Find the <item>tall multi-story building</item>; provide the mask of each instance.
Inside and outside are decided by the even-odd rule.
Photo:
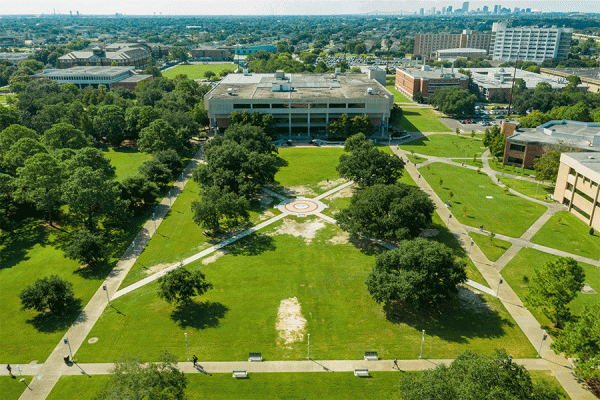
[[[448,6],[447,9],[447,13],[450,13],[448,14],[452,13],[453,9],[453,6]]]
[[[424,8],[420,8],[419,13],[422,17],[424,14]]]
[[[467,48],[478,49],[482,49],[489,53],[491,44],[492,35],[479,33],[468,30],[464,30],[462,34],[419,34],[415,35],[415,45],[413,53],[419,55],[430,58],[435,56],[436,51],[447,49]]]
[[[468,89],[469,78],[465,75],[456,72],[452,69],[436,68],[432,68],[428,65],[424,65],[420,68],[397,68],[396,73],[395,88],[400,92],[404,94],[412,100],[416,93],[421,93],[424,99],[426,99],[437,90],[446,87],[459,87],[462,89]]]
[[[462,12],[464,13],[468,13],[469,11],[469,2],[464,2],[462,8]]]
[[[567,59],[573,30],[572,28],[563,28],[553,27],[549,28],[529,27],[525,27],[509,28],[506,22],[498,22],[493,24],[492,30],[493,56],[493,60],[502,61],[529,61],[539,63],[547,59]]]
[[[137,69],[146,69],[148,61],[152,54],[152,50],[148,45],[140,43],[114,43],[104,49],[98,46],[93,47],[90,50],[76,51],[66,54],[58,58],[58,68],[68,68],[76,66],[109,66],[113,65],[120,66],[133,66]]]
[[[483,8],[483,12],[487,14],[489,10],[488,6],[484,6]]]

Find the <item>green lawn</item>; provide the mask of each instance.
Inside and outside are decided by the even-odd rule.
[[[524,180],[518,179],[502,176],[498,176],[498,178],[501,182],[520,193],[521,193],[531,198],[543,201],[552,202],[550,195],[554,193],[554,187],[543,184],[539,184],[531,182]]]
[[[2,400],[17,400],[26,389],[26,383],[29,384],[32,378],[31,376],[25,376],[26,382],[20,382],[19,374],[17,368],[13,365],[13,374],[16,374],[15,377],[3,376],[0,377],[0,392]],[[5,365],[2,366],[4,369]]]
[[[600,257],[600,234],[596,231],[593,236],[589,234],[590,227],[585,223],[567,211],[557,212],[534,236],[531,241],[535,243],[567,252],[596,260]]]
[[[187,75],[189,79],[206,79],[204,73],[209,70],[213,72],[219,77],[220,72],[225,70],[229,70],[233,71],[237,68],[237,64],[194,64],[192,65],[179,65],[167,70],[162,72],[163,76],[173,79],[178,75],[183,74]]]
[[[402,116],[399,121],[398,126],[410,132],[451,132],[451,129],[446,126],[443,122],[438,119],[438,115],[434,113],[432,109],[426,108],[402,108]]]
[[[407,143],[400,146],[403,150],[429,156],[446,157],[468,157],[472,158],[475,153],[479,155],[485,150],[482,146],[482,141],[468,137],[444,134],[434,134]]]
[[[490,236],[473,232],[469,232],[469,235],[473,240],[477,246],[481,249],[484,254],[490,261],[494,262],[498,260],[501,256],[503,254],[511,247],[511,243],[509,242],[494,238],[490,241]]]
[[[567,393],[564,389],[551,371],[538,370],[529,371],[529,373],[533,382],[541,383],[543,381],[547,383],[552,387],[558,389],[563,399],[571,399]]]
[[[494,170],[498,172],[510,174],[527,177],[535,174],[535,170],[525,168],[525,169],[511,165],[506,165],[501,161],[496,160],[494,157],[489,157],[489,161],[490,167]]]
[[[528,281],[533,275],[534,269],[544,264],[545,262],[554,260],[558,257],[556,256],[529,248],[523,248],[517,254],[502,270],[501,274],[521,299],[524,300],[528,291]],[[575,300],[570,304],[570,308],[575,315],[579,314],[585,305],[589,305],[598,304],[600,294],[589,294],[579,293]],[[579,263],[584,269],[586,276],[585,282],[589,284],[594,290],[600,292],[600,276],[598,273],[598,268],[594,265]],[[544,328],[548,328],[554,335],[557,332],[550,326],[553,325],[547,317],[540,312],[530,307],[529,309]]]
[[[123,352],[138,354],[145,360],[155,359],[157,348],[173,351],[182,361],[187,357],[183,332],[187,333],[191,353],[197,354],[201,360],[244,360],[249,352],[260,351],[266,360],[297,360],[306,357],[306,332],[311,334],[311,355],[317,359],[360,359],[365,350],[376,350],[383,359],[416,358],[419,353],[422,328],[427,334],[423,351],[425,356],[433,358],[453,357],[468,348],[486,353],[497,347],[510,349],[514,357],[532,357],[535,351],[500,302],[491,296],[483,295],[474,301],[482,307],[456,309],[441,316],[421,317],[402,316],[402,324],[388,320],[381,306],[374,302],[366,291],[364,282],[373,265],[376,248],[344,243],[342,233],[336,226],[328,224],[318,231],[309,245],[305,239],[275,232],[285,224],[280,220],[255,236],[238,241],[226,254],[206,265],[199,260],[188,268],[201,268],[214,287],[193,306],[177,308],[158,298],[155,282],[112,301],[114,308],[107,308],[88,336],[100,338],[96,344],[84,343],[77,354],[80,362],[98,362],[117,359]],[[280,301],[296,297],[301,307],[301,316],[307,320],[306,328],[298,330],[297,341],[285,343],[278,336],[276,325]],[[304,223],[313,219],[298,219]]]
[[[451,212],[458,221],[469,226],[478,227],[483,224],[485,230],[491,231],[513,237],[520,237],[529,227],[536,220],[545,212],[546,207],[505,192],[503,189],[492,183],[488,176],[460,167],[437,163],[433,163],[424,168],[419,169],[419,171],[444,202],[451,200]],[[450,193],[454,194],[452,199]]]
[[[289,189],[294,189],[303,191],[307,191],[306,197],[313,197],[310,192],[321,194],[335,187],[331,183],[327,183],[327,179],[334,181],[339,179],[339,175],[336,169],[338,164],[340,155],[344,153],[343,148],[337,147],[326,147],[322,148],[314,147],[301,148],[298,147],[294,148],[279,148],[279,170],[275,176],[275,180],[279,185]]]
[[[412,103],[412,101],[407,97],[396,89],[394,85],[387,85],[386,88],[387,89],[394,95],[394,102],[397,103]]]
[[[396,371],[387,372],[370,372],[371,378],[356,378],[352,372],[278,373],[249,373],[248,379],[233,379],[231,374],[185,374],[188,380],[186,395],[189,400],[204,399],[222,400],[229,399],[270,399],[279,398],[305,400],[335,399],[340,400],[397,398],[399,394],[398,381],[403,373]],[[74,376],[60,377],[47,400],[60,400],[74,398],[83,400],[90,399],[102,388],[108,378],[107,376],[94,376],[88,377]]]
[[[408,160],[414,164],[418,164],[427,160],[427,158],[422,157],[410,154],[406,154]]]
[[[112,165],[116,167],[116,180],[123,181],[124,179],[138,174],[138,167],[146,161],[152,159],[151,153],[139,152],[137,148],[123,147],[116,149],[111,147],[109,148],[103,148],[105,157],[110,160]]]

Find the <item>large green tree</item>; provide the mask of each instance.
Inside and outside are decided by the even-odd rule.
[[[393,241],[414,238],[432,222],[432,216],[435,208],[433,203],[425,193],[415,186],[399,183],[394,185],[377,184],[358,191],[351,199],[348,207],[342,210],[336,215],[337,221],[341,228],[355,236],[361,236]]]
[[[451,249],[441,243],[420,238],[402,241],[396,249],[384,252],[376,257],[375,266],[366,280],[367,289],[376,302],[392,306],[396,304],[404,308],[415,311],[426,310],[439,310],[449,305],[458,293],[458,285],[465,282],[467,278],[464,262],[456,259]]]
[[[13,124],[0,131],[0,153],[7,152],[14,143],[23,138],[30,138],[38,141],[38,134],[33,130],[17,124]]]
[[[395,155],[385,153],[377,149],[371,141],[366,141],[364,145],[358,146],[349,154],[341,154],[337,170],[341,177],[355,181],[359,186],[364,187],[371,186],[377,184],[393,184],[401,177],[404,166],[404,161]]]
[[[582,267],[573,259],[569,257],[560,257],[552,261],[549,261],[534,270],[529,286],[529,292],[526,298],[526,304],[540,310],[555,321],[555,327],[562,327],[562,323],[570,317],[570,311],[567,305],[575,298],[582,288],[585,278],[585,273]]]
[[[472,115],[475,109],[475,105],[477,101],[477,96],[470,94],[467,90],[461,89],[458,87],[445,87],[435,91],[435,92],[428,97],[428,103],[446,114],[458,116],[463,116]]]
[[[138,143],[138,146],[141,151],[153,153],[162,150],[172,149],[179,153],[183,150],[183,145],[175,130],[168,122],[162,119],[157,119],[150,123],[150,125],[140,131]]]
[[[567,146],[560,144],[561,145],[546,148],[544,154],[539,158],[534,161],[534,167],[536,175],[536,179],[541,180],[545,180],[556,181],[560,164],[560,156],[562,153],[570,150]]]
[[[163,276],[158,279],[159,288],[158,293],[159,297],[165,299],[168,303],[183,304],[190,303],[193,296],[201,296],[209,290],[213,288],[212,284],[206,281],[204,274],[199,270],[190,271],[186,267],[181,266],[168,272]]]
[[[21,301],[23,310],[28,309],[33,309],[39,312],[44,312],[48,310],[53,313],[61,313],[67,309],[74,299],[74,292],[71,283],[64,280],[55,274],[49,277],[38,279],[34,284],[29,286],[20,293],[19,297]]]
[[[81,149],[90,145],[90,141],[81,131],[70,124],[63,123],[59,123],[54,125],[43,134],[41,141],[48,150],[57,150],[63,148]]]
[[[70,241],[65,251],[65,254],[68,258],[81,261],[89,266],[93,267],[106,258],[107,254],[107,241],[102,233],[93,233],[86,229],[81,229],[71,234]]]
[[[559,400],[563,397],[558,390],[550,386],[544,381],[535,384],[525,367],[512,361],[504,350],[496,350],[493,355],[476,354],[469,349],[460,355],[448,366],[441,364],[433,369],[425,370],[420,374],[405,374],[400,377],[400,399],[405,400],[498,400]]]
[[[243,196],[240,196],[221,187],[215,186],[210,186],[203,190],[201,200],[192,202],[191,206],[193,214],[193,219],[195,223],[213,232],[219,231],[221,227],[230,228],[239,225],[240,222],[248,218],[249,201]]]
[[[98,138],[105,138],[110,143],[115,146],[119,146],[126,137],[126,132],[125,113],[121,107],[114,105],[104,105],[99,108],[98,111],[93,120],[93,124],[97,139]]]

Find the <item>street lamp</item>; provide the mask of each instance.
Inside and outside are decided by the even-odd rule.
[[[452,214],[450,212],[449,214],[447,223],[448,225],[451,218],[452,218]]]
[[[185,337],[186,346],[188,357],[188,361],[190,361],[190,355],[189,348],[188,344],[187,333],[184,333]]]
[[[474,242],[475,241],[471,240],[470,248],[470,252],[472,252],[472,248],[474,244]]]
[[[499,299],[499,290],[500,286],[503,282],[503,281],[502,277],[500,277],[497,290],[496,294]]]
[[[537,199],[539,185],[539,181],[536,180],[536,190],[535,199]]]
[[[547,338],[546,330],[543,330],[543,334],[542,337],[538,351],[538,353],[537,357],[539,358],[541,357],[540,352],[541,354],[541,348],[543,344],[543,343]]]
[[[105,291],[107,299],[108,305],[110,305],[110,301],[108,292],[106,284],[103,285],[103,290]]]
[[[154,228],[156,232],[156,223],[155,218],[155,214],[154,211],[151,217],[151,218],[154,223]]]
[[[422,336],[421,347],[419,358],[422,358],[422,354],[424,339],[425,331],[423,328],[422,332]]]
[[[74,361],[72,352],[71,348],[70,343],[67,336],[65,336],[64,340],[64,344],[67,344],[69,348],[71,360]]]
[[[310,334],[306,335],[308,336],[308,346],[307,359],[310,359]]]

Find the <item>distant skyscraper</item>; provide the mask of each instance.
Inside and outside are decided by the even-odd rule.
[[[431,12],[432,15],[435,15],[436,13],[436,8],[434,7],[432,7]]]
[[[469,2],[464,2],[462,8],[462,12],[464,13],[468,13],[469,9]]]
[[[442,14],[445,14],[446,12],[446,7],[442,7]]]
[[[447,9],[447,11],[449,14],[452,13],[453,9],[453,6],[448,6]]]
[[[424,14],[424,8],[421,8],[419,12],[419,13],[422,17]]]
[[[495,5],[494,8],[494,14],[497,14],[499,10],[499,5]]]
[[[483,12],[486,13],[488,13],[489,8],[487,7],[489,6],[484,6],[483,8]]]

